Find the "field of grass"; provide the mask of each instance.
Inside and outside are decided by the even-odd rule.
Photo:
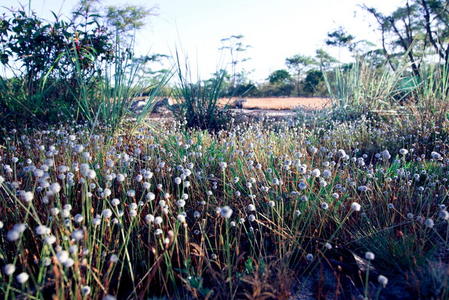
[[[78,99],[48,121],[28,124],[26,111],[0,129],[0,299],[385,299],[449,299],[449,214],[447,210],[449,194],[449,101],[446,69],[423,68],[422,78],[405,89],[402,83],[410,78],[406,68],[378,70],[358,61],[348,71],[337,68],[327,85],[333,100],[314,98],[249,98],[243,107],[275,112],[279,116],[261,114],[258,118],[240,118],[238,109],[230,110],[223,103],[223,77],[206,82],[190,82],[178,62],[178,80],[172,90],[176,102],[167,104],[173,116],[169,118],[148,118],[166,78],[157,86],[139,110],[135,110],[135,98],[149,89],[133,82],[124,68],[119,68],[112,81],[109,76],[99,79],[101,86],[80,84]],[[33,98],[12,99],[22,106]]]
[[[409,119],[399,123],[362,119],[338,123],[330,120],[314,126],[288,122],[237,124],[231,129],[215,133],[186,129],[178,123],[143,125],[137,128],[124,126],[113,136],[91,133],[88,126],[68,124],[41,130],[18,131],[14,129],[2,132],[0,180],[0,259],[2,266],[0,289],[3,298],[58,299],[116,299],[160,297],[175,299],[279,299],[330,298],[349,299],[359,297],[378,299],[441,299],[449,297],[447,251],[449,214],[447,210],[449,165],[447,128],[419,128]]]

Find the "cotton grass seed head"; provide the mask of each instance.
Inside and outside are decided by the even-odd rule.
[[[103,213],[101,214],[103,218],[109,219],[112,215],[112,210],[110,209],[105,209],[101,212]]]
[[[23,284],[27,282],[29,278],[29,275],[25,272],[21,272],[23,273],[18,274],[16,277],[17,282],[21,284]]]
[[[429,218],[427,219],[426,219],[424,223],[427,228],[433,228],[435,224],[434,223],[433,219]]]
[[[233,214],[233,210],[228,206],[223,206],[225,207],[221,207],[219,211],[221,217],[226,218],[224,219],[229,219],[232,215]]]
[[[61,264],[65,264],[68,261],[69,257],[69,253],[67,251],[63,250],[56,252],[56,257],[57,261]]]
[[[354,201],[351,205],[351,210],[357,212],[359,212],[361,209],[361,205],[359,203],[355,202]]]
[[[441,210],[439,213],[439,218],[440,218],[447,221],[448,219],[449,221],[449,212],[446,210]]]
[[[311,175],[316,178],[320,177],[321,173],[322,172],[318,169],[314,169],[313,171],[312,169]]]
[[[403,148],[399,150],[399,154],[403,155],[404,156],[408,154],[409,152],[407,149]]]
[[[6,264],[3,268],[3,272],[8,276],[10,276],[15,272],[16,268],[13,264]]]
[[[82,286],[81,289],[81,294],[84,296],[86,296],[90,294],[91,290],[92,289],[88,286]]]
[[[385,288],[388,283],[388,278],[382,275],[379,275],[378,278],[378,282],[381,286],[382,285],[383,288]]]
[[[17,230],[12,229],[7,232],[7,239],[10,241],[15,241],[19,239],[20,237],[20,232]]]
[[[328,203],[324,202],[323,201],[320,205],[321,209],[326,210],[329,208],[329,207]]]
[[[369,260],[370,261],[374,260],[375,258],[375,257],[374,253],[368,251],[368,252],[365,253],[365,259]]]
[[[48,228],[48,227],[44,225],[40,225],[36,227],[35,231],[37,235],[46,235],[50,234],[50,228]]]
[[[59,183],[55,182],[55,183],[50,184],[49,190],[54,194],[58,194],[61,190],[61,187]]]
[[[82,229],[76,229],[78,230],[74,230],[71,234],[72,239],[76,240],[74,241],[79,241],[83,239],[84,235],[84,233]]]
[[[24,202],[31,202],[33,200],[34,196],[33,192],[29,191],[21,191],[19,194],[21,198]]]

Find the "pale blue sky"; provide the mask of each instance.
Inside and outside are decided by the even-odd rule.
[[[137,34],[137,49],[139,53],[155,52],[169,54],[174,52],[176,46],[188,55],[192,66],[198,67],[201,78],[206,78],[217,69],[217,65],[221,65],[219,51],[220,39],[233,35],[244,34],[244,43],[252,46],[245,54],[252,59],[244,64],[245,69],[254,70],[250,77],[257,81],[264,80],[270,72],[280,68],[285,68],[284,62],[286,57],[299,53],[312,56],[317,48],[324,48],[342,60],[347,60],[349,55],[336,49],[326,48],[323,43],[327,33],[341,25],[359,38],[377,42],[378,34],[374,32],[375,25],[372,19],[357,6],[363,4],[375,7],[384,12],[389,12],[398,6],[404,0],[237,0],[102,0],[103,5],[137,4],[150,7],[159,6],[159,16],[151,18],[148,25]],[[77,0],[33,0],[30,5],[41,16],[50,18],[50,10],[66,14],[75,6]],[[10,7],[22,3],[28,6],[28,1],[0,0],[2,6]],[[374,24],[371,28],[368,23]]]

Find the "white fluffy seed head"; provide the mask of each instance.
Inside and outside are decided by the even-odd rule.
[[[119,182],[123,182],[125,180],[125,176],[122,174],[117,174],[116,180]]]
[[[233,210],[228,206],[223,206],[225,207],[221,207],[219,211],[221,216],[222,217],[226,219],[229,219],[232,215],[233,214]]]
[[[67,251],[63,250],[62,250],[56,253],[56,255],[57,261],[61,264],[65,264],[69,258],[69,253]]]
[[[50,236],[45,237],[44,242],[49,245],[51,245],[55,243],[56,241],[56,237],[53,235],[48,235]]]
[[[447,221],[448,219],[449,221],[449,212],[446,210],[441,210],[439,213],[439,217],[442,219]]]
[[[96,177],[96,172],[93,170],[89,170],[87,173],[87,177],[90,179],[95,179]]]
[[[111,217],[112,215],[112,210],[110,209],[104,209],[102,212],[102,217],[107,219]]]
[[[84,296],[86,296],[90,294],[91,288],[88,286],[82,286],[81,289],[81,294]]]
[[[48,226],[42,225],[38,225],[40,226],[37,226],[35,230],[36,232],[36,234],[41,235],[46,235],[50,234],[50,228],[46,227]]]
[[[358,203],[357,202],[353,202],[351,205],[351,210],[354,211],[359,212],[361,209],[361,205]]]
[[[426,227],[431,228],[435,227],[434,226],[434,222],[431,218],[427,218],[429,219],[426,219],[424,223]]]
[[[321,173],[322,172],[318,169],[314,169],[313,171],[312,169],[311,175],[316,178],[319,177],[320,177]]]
[[[186,219],[185,215],[181,214],[180,213],[177,217],[177,220],[182,223],[185,223]]]
[[[154,215],[150,214],[147,214],[145,217],[145,222],[148,224],[153,223],[155,219]]]
[[[385,288],[388,283],[388,278],[382,275],[379,275],[378,278],[378,283],[382,285]]]
[[[158,225],[162,224],[163,220],[163,218],[159,216],[157,216],[156,218],[155,216],[154,222],[157,226]]]
[[[79,241],[83,239],[84,235],[84,233],[82,229],[76,229],[78,230],[74,230],[71,234],[71,236],[75,241]]]
[[[31,202],[33,200],[34,196],[33,192],[29,191],[21,191],[20,193],[20,197],[21,197],[23,201],[27,202]]]
[[[7,275],[9,276],[13,274],[14,273],[16,269],[14,265],[12,264],[6,264],[3,268],[3,272]]]
[[[10,241],[15,241],[19,239],[20,237],[20,232],[17,230],[11,229],[13,230],[9,230],[7,234],[7,239]]]
[[[119,261],[119,257],[115,254],[112,254],[110,257],[110,262],[113,263],[117,263]]]
[[[19,274],[16,277],[17,282],[19,282],[21,284],[23,284],[27,282],[29,278],[29,275],[25,272],[23,272]]]
[[[56,182],[54,183],[52,183],[49,188],[50,191],[54,194],[58,194],[60,192],[61,188],[60,184]]]
[[[324,202],[323,201],[320,205],[320,206],[323,210],[327,210],[329,207],[328,203]]]
[[[375,259],[375,257],[374,253],[373,253],[369,251],[365,253],[365,259],[370,260],[370,261]]]

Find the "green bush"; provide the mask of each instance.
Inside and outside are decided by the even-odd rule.
[[[98,74],[95,62],[104,61],[111,61],[113,57],[113,46],[108,29],[98,24],[96,15],[88,15],[84,20],[67,22],[55,16],[55,21],[45,21],[37,17],[34,12],[27,14],[23,8],[12,12],[9,16],[5,15],[0,18],[0,51],[1,63],[5,66],[7,71],[0,79],[0,101],[2,106],[10,116],[24,120],[30,119],[38,121],[55,121],[60,119],[61,115],[71,116],[76,103],[76,98],[80,90],[78,77],[82,76],[93,85],[97,80]],[[72,56],[67,53],[76,53],[77,61],[76,67]]]
[[[216,131],[227,127],[230,123],[231,117],[226,105],[222,107],[219,106],[219,99],[224,96],[224,91],[223,87],[225,72],[218,72],[216,76],[206,81],[199,80],[195,82],[191,81],[188,65],[182,66],[177,54],[177,71],[178,81],[177,85],[174,89],[174,96],[177,102],[175,105],[171,105],[170,108],[176,119],[185,125],[189,128],[195,128]]]

